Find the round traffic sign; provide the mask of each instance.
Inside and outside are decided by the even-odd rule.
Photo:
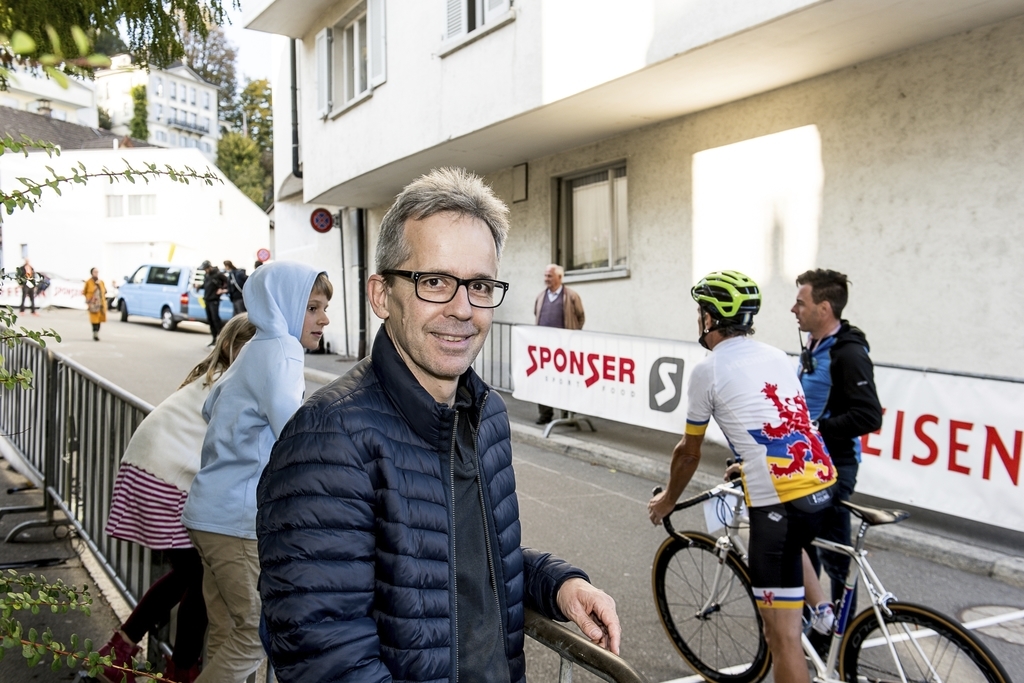
[[[310,221],[314,230],[320,233],[328,233],[333,227],[334,223],[334,219],[330,211],[324,208],[316,208],[311,214]]]
[[[256,256],[259,261],[264,262],[270,260],[271,254],[269,250],[265,248],[260,248],[257,252]]]

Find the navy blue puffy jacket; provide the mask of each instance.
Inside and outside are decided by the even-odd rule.
[[[275,671],[281,683],[344,681],[454,681],[453,571],[450,556],[450,454],[454,411],[435,400],[419,385],[382,329],[376,337],[371,358],[311,397],[287,424],[259,483],[257,529],[261,567],[260,589]],[[507,413],[503,400],[470,370],[463,379],[475,396],[472,420],[479,424],[478,445],[491,546],[498,552],[495,568],[512,683],[525,682],[523,602],[549,618],[564,619],[554,599],[561,584],[570,577],[587,578],[585,573],[552,556],[522,547]]]

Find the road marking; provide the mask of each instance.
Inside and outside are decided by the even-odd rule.
[[[702,683],[704,680],[702,676],[695,675],[685,677],[662,682],[665,683]],[[750,666],[749,662],[748,664],[737,665],[723,669],[719,672],[727,674],[745,671]]]
[[[1024,620],[1024,609],[999,615],[971,621],[963,624],[966,629],[972,630],[1016,620]],[[700,675],[692,675],[686,677],[668,680],[661,683],[701,683],[705,680]],[[885,638],[875,638],[864,642],[863,648],[877,647],[885,644]],[[724,669],[722,673],[731,673],[745,670],[750,664],[745,664]],[[933,630],[928,629],[913,633],[915,638],[921,638],[936,634]],[[893,642],[900,642],[907,639],[906,633],[892,637]]]

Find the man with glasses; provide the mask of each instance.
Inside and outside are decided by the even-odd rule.
[[[873,379],[873,366],[868,354],[869,348],[864,332],[840,318],[848,300],[848,277],[834,270],[817,269],[806,271],[797,277],[796,301],[791,310],[796,316],[800,331],[809,334],[805,345],[802,340],[800,379],[805,393],[809,412],[823,438],[837,471],[835,506],[825,518],[821,534],[823,538],[845,544],[850,542],[851,527],[849,511],[838,502],[850,498],[856,483],[861,451],[860,437],[882,426],[882,410]],[[808,549],[815,570],[820,571],[818,559],[831,579],[833,604],[841,598],[850,560],[848,556],[826,551],[818,551],[814,547]],[[850,613],[855,613],[855,593],[851,598]]]
[[[440,169],[418,179],[404,189],[382,221],[377,249],[377,272],[368,280],[368,297],[375,314],[384,321],[369,358],[312,397],[292,418],[275,447],[258,489],[258,530],[262,597],[272,659],[278,681],[379,681],[402,680],[525,681],[524,606],[551,618],[574,620],[589,639],[617,653],[621,631],[612,598],[590,585],[586,573],[548,554],[521,547],[508,418],[502,397],[485,385],[471,369],[509,284],[495,279],[508,226],[508,209],[479,178],[461,169]]]

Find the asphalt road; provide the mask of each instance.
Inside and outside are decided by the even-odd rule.
[[[665,534],[648,522],[643,510],[653,484],[649,481],[546,451],[518,442],[514,448],[524,544],[555,553],[587,570],[594,583],[615,597],[624,628],[622,654],[653,682],[676,681],[692,674],[676,654],[657,619],[650,588],[651,561]],[[101,342],[93,342],[85,311],[48,311],[38,317],[22,319],[33,327],[55,327],[65,340],[54,348],[148,402],[157,403],[174,390],[191,367],[206,355],[209,336],[204,325],[186,323],[173,333],[162,330],[156,321],[108,322],[101,328]],[[896,552],[874,550],[869,559],[887,587],[902,600],[926,604],[966,622],[978,617],[978,607],[995,606],[998,613],[1024,610],[1024,591],[986,577],[963,572]],[[1016,681],[1024,681],[1024,618],[977,631]],[[557,657],[528,640],[529,673],[532,681],[557,681]],[[703,522],[699,509],[677,515],[679,528],[702,528]],[[598,678],[578,671],[575,680],[594,681]]]

